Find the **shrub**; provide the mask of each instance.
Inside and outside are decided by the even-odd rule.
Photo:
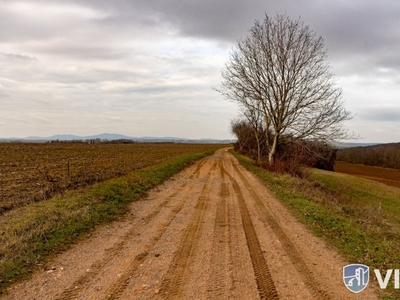
[[[336,149],[333,148],[325,143],[300,140],[287,139],[284,144],[279,145],[277,158],[272,166],[267,163],[263,163],[264,168],[270,171],[278,173],[286,173],[296,177],[302,178],[307,177],[310,168],[316,168],[333,171],[333,168],[336,155]]]

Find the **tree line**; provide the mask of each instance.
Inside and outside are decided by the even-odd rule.
[[[372,166],[376,166],[389,168],[400,169],[400,143],[391,143],[389,144],[383,144],[371,146],[361,147],[357,147],[344,149],[340,149],[337,154],[337,159],[343,161],[355,164],[362,164]]]

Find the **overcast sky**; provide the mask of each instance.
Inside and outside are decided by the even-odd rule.
[[[232,138],[229,129],[230,120],[238,115],[238,108],[211,89],[220,84],[222,79],[220,72],[237,40],[245,36],[256,19],[262,19],[265,15],[286,14],[295,19],[299,17],[325,40],[329,63],[336,76],[338,86],[342,88],[346,108],[357,115],[345,125],[350,130],[365,138],[358,142],[400,142],[400,6],[397,0],[331,0],[159,0],[39,1],[0,0],[0,137],[48,136],[55,134],[91,135],[106,132],[119,133],[131,136],[171,136],[191,138]]]

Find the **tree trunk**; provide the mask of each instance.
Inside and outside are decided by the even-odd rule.
[[[275,160],[276,153],[277,149],[278,140],[279,138],[279,134],[275,134],[273,139],[273,143],[270,149],[268,157],[270,166],[274,164]]]
[[[260,165],[261,161],[261,150],[260,139],[257,131],[255,131],[255,135],[257,144],[257,164]]]

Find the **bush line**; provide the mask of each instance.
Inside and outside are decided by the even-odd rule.
[[[43,265],[50,256],[65,250],[79,238],[96,226],[116,219],[127,212],[129,203],[143,197],[148,190],[158,185],[183,169],[194,161],[212,154],[215,150],[206,152],[184,155],[160,164],[135,171],[125,176],[98,183],[79,191],[71,191],[48,200],[30,204],[13,210],[0,217],[0,294],[4,293],[7,287],[18,280],[28,277],[38,265]]]

